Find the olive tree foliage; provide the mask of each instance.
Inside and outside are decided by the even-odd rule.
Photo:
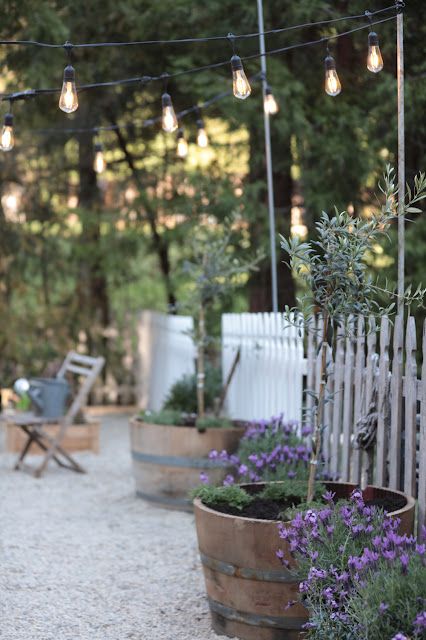
[[[367,219],[355,218],[346,211],[340,212],[336,210],[332,217],[324,211],[316,225],[318,239],[302,243],[296,238],[286,239],[281,236],[281,246],[290,258],[290,266],[306,284],[307,291],[299,300],[299,309],[292,309],[293,313],[301,312],[306,319],[315,312],[320,311],[322,327],[319,338],[321,353],[320,382],[318,395],[309,391],[315,398],[313,443],[307,501],[312,501],[317,467],[320,457],[323,408],[326,400],[325,393],[328,372],[327,361],[330,329],[336,324],[347,323],[350,316],[365,315],[381,316],[393,312],[397,295],[392,291],[388,291],[388,305],[383,306],[377,302],[377,294],[384,291],[378,282],[374,282],[368,271],[365,260],[367,252],[372,249],[378,238],[386,234],[398,215],[397,210],[398,191],[395,181],[393,168],[388,166],[380,189],[384,197],[384,202],[378,213]],[[420,173],[414,180],[414,188],[407,187],[404,215],[421,212],[416,205],[426,197],[426,174]],[[423,300],[426,290],[419,286],[416,291],[406,290],[403,300],[408,304]]]
[[[184,262],[183,269],[190,281],[190,289],[186,305],[194,315],[195,325],[194,337],[197,345],[197,409],[198,417],[203,418],[205,410],[204,393],[205,371],[205,350],[209,342],[209,337],[206,331],[206,316],[213,304],[246,282],[247,278],[252,271],[256,270],[259,262],[263,259],[263,255],[259,253],[251,258],[238,256],[235,251],[235,244],[239,234],[233,227],[239,221],[228,219],[222,226],[218,227],[203,226],[198,228],[192,240],[193,254],[193,260]]]

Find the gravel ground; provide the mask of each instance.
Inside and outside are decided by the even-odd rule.
[[[154,508],[135,498],[130,464],[127,417],[108,415],[102,418],[101,454],[82,453],[76,456],[89,471],[88,475],[79,475],[51,465],[43,478],[38,480],[11,469],[14,456],[0,454],[0,639],[9,640],[122,640],[127,638],[142,640],[217,640],[218,636],[209,629],[210,622],[197,550],[193,515]]]

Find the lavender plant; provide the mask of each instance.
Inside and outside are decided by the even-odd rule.
[[[373,638],[383,640],[396,640],[424,638],[426,579],[425,544],[416,544],[416,538],[398,534],[399,519],[387,517],[384,512],[365,504],[360,491],[356,490],[352,495],[349,503],[334,503],[334,494],[327,492],[323,497],[326,502],[323,508],[310,510],[297,514],[290,525],[280,525],[280,536],[287,544],[298,565],[298,573],[302,578],[299,589],[303,600],[312,615],[306,627],[307,638],[311,640],[369,640]],[[284,564],[289,566],[283,551],[279,550],[277,554]]]
[[[237,454],[230,455],[225,451],[219,452],[214,450],[208,455],[212,459],[221,460],[225,464],[235,467],[236,473],[227,477],[226,482],[230,484],[236,481],[240,483],[265,481],[263,482],[293,480],[294,484],[298,481],[306,484],[308,476],[308,465],[310,457],[310,450],[305,440],[311,432],[310,427],[304,427],[299,437],[297,423],[293,421],[285,422],[283,416],[277,416],[270,419],[252,422],[240,442]]]

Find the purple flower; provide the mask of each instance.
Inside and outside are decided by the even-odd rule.
[[[402,568],[402,572],[405,574],[407,573],[408,567],[408,566],[410,559],[409,555],[406,553],[404,553],[400,555],[400,560]]]
[[[223,482],[224,487],[225,486],[229,486],[234,484],[235,480],[233,476],[229,474],[225,477],[225,478]]]
[[[385,603],[382,602],[379,606],[379,610],[380,614],[384,614],[389,608],[389,605]]]
[[[249,470],[246,464],[241,464],[238,469],[239,476],[240,475],[245,475],[247,474]]]
[[[305,522],[308,522],[314,524],[317,522],[318,518],[317,513],[311,509],[307,511],[304,518]]]
[[[426,630],[426,611],[422,611],[424,612],[419,613],[416,617],[413,624],[414,626],[414,633],[419,634]]]
[[[405,635],[401,633],[397,633],[391,640],[408,640],[408,639]]]
[[[205,472],[201,472],[199,478],[201,483],[206,484],[210,483],[209,482],[209,477]]]

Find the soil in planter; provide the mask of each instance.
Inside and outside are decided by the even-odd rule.
[[[394,496],[387,496],[381,497],[377,496],[369,500],[365,500],[366,506],[375,506],[388,512],[391,512],[399,510],[405,507],[407,503],[403,496],[396,495]]]
[[[263,498],[255,498],[252,502],[241,510],[223,503],[219,503],[211,506],[212,509],[225,514],[256,519],[271,520],[271,521],[280,519],[280,514],[288,508],[301,501],[299,499],[295,500],[288,499],[279,501]]]
[[[283,519],[280,516],[285,510],[300,503],[300,498],[289,498],[279,501],[259,497],[255,497],[252,502],[241,510],[224,503],[218,503],[211,506],[212,509],[225,514],[255,519],[271,520],[271,521]],[[365,506],[375,506],[389,512],[396,511],[406,506],[406,500],[401,496],[393,496],[375,497],[369,500],[365,500]]]

